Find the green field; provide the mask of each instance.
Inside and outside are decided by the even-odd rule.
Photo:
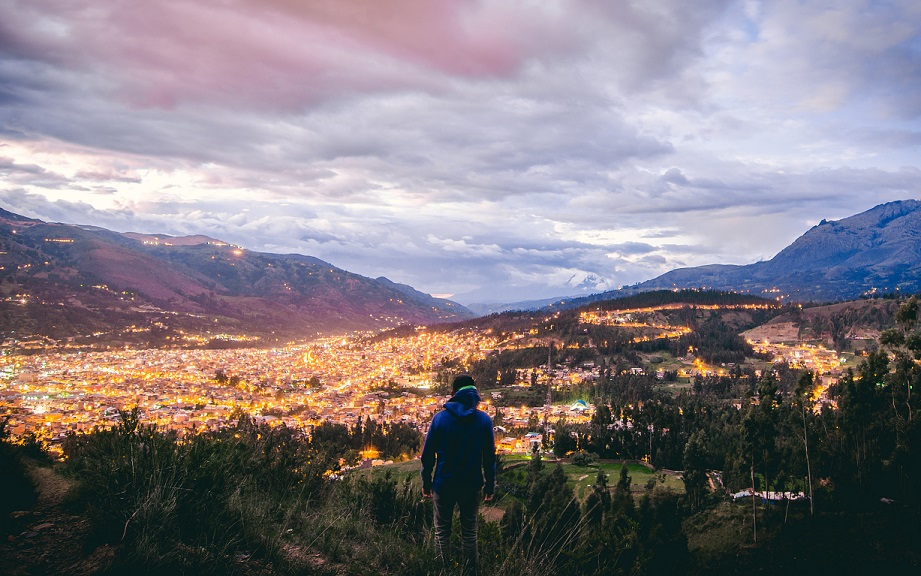
[[[621,468],[621,461],[613,461],[603,460],[589,466],[576,466],[565,459],[560,461],[569,483],[579,501],[588,495],[596,479],[599,467],[608,475],[608,484],[611,490],[618,481]],[[643,464],[631,462],[627,464],[629,475],[631,479],[631,491],[636,495],[643,493],[653,481],[655,487],[667,489],[677,493],[684,493],[684,483],[676,476],[653,470]],[[401,483],[408,478],[415,489],[421,489],[421,464],[418,459],[409,461],[377,466],[371,469],[355,472],[361,474],[369,474],[376,478],[390,473],[391,477]],[[516,454],[502,454],[501,459],[505,469],[520,467],[530,460],[530,455]],[[545,468],[557,465],[555,460],[544,460]]]
[[[613,488],[618,481],[622,465],[620,461],[603,461],[591,466],[578,466],[571,464],[563,463],[563,469],[569,479],[568,484],[573,487],[576,497],[582,500],[589,494],[596,480],[599,467],[604,471],[608,478],[608,486]],[[640,494],[646,490],[648,485],[665,488],[678,493],[684,493],[684,483],[677,477],[652,470],[644,465],[635,463],[628,463],[627,467],[631,482],[631,493]]]

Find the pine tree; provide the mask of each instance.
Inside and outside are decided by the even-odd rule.
[[[705,444],[703,430],[698,430],[692,434],[685,446],[683,461],[684,471],[682,477],[691,507],[695,510],[699,510],[702,506],[707,486],[706,455],[704,449]]]
[[[635,506],[631,490],[631,478],[628,473],[627,463],[623,463],[620,472],[619,478],[614,490],[612,502],[612,513],[615,515],[623,515],[631,518],[634,517]]]
[[[611,505],[611,496],[606,474],[601,466],[599,468],[592,491],[587,497],[584,506],[584,512],[588,525],[595,529],[600,526],[605,515],[609,513]]]

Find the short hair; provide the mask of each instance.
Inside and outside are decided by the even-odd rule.
[[[452,394],[456,393],[461,389],[468,386],[475,386],[475,382],[473,378],[468,374],[462,374],[455,377],[452,383]]]

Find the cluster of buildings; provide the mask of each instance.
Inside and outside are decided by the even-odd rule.
[[[351,426],[368,417],[381,422],[408,422],[424,430],[445,399],[432,390],[440,367],[446,360],[458,360],[466,366],[496,350],[500,341],[486,332],[438,333],[420,330],[410,337],[375,339],[363,334],[271,349],[194,350],[123,350],[99,352],[53,352],[24,356],[0,354],[0,418],[9,417],[7,428],[15,436],[34,435],[54,448],[68,433],[82,433],[117,423],[119,411],[139,407],[144,421],[182,435],[214,429],[231,423],[237,409],[273,424],[283,424],[307,430],[325,421]],[[508,428],[526,428],[535,411],[543,418],[544,408],[506,407],[501,409]],[[572,382],[574,377],[591,377],[591,371],[555,367],[551,372],[539,368],[540,381],[560,385]],[[584,411],[574,412],[567,406],[546,407],[548,419],[584,417]],[[494,416],[493,398],[486,394],[481,407]],[[522,446],[506,441],[508,450],[527,450],[529,440],[522,440]]]
[[[446,398],[433,390],[445,363],[467,366],[508,345],[519,346],[529,334],[503,334],[474,330],[442,332],[419,329],[409,336],[384,338],[362,333],[269,349],[185,350],[123,350],[92,352],[51,351],[32,355],[14,355],[0,349],[0,418],[7,418],[7,429],[17,438],[31,434],[55,447],[68,433],[83,433],[117,423],[119,411],[138,407],[145,421],[184,436],[229,425],[240,410],[271,424],[283,424],[309,431],[319,423],[330,422],[351,426],[367,418],[383,422],[407,422],[423,431]],[[527,452],[545,430],[544,423],[554,423],[562,417],[573,423],[588,422],[594,410],[589,403],[510,407],[500,390],[485,394],[481,408],[494,416],[498,405],[502,405],[502,429],[498,438],[501,451]],[[808,345],[792,346],[759,342],[756,349],[820,375],[825,387],[840,373],[841,361],[835,351]],[[562,363],[517,371],[513,387],[566,388],[599,379],[599,369],[591,362],[572,367]],[[680,327],[658,325],[636,315],[649,310],[584,313],[582,322],[652,329],[670,335],[683,333]],[[703,374],[704,366],[694,366],[692,370]],[[231,336],[244,343],[247,336]]]
[[[813,400],[817,402],[816,410],[823,404],[831,403],[827,396],[828,389],[837,382],[845,368],[846,358],[841,356],[836,350],[825,348],[824,346],[805,343],[793,344],[775,343],[765,340],[760,342],[748,341],[758,353],[769,353],[773,358],[775,363],[785,362],[793,368],[798,368],[812,371],[816,376],[816,387],[813,393]]]

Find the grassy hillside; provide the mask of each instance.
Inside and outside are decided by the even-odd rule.
[[[438,574],[433,549],[430,501],[420,496],[417,459],[352,473],[337,481],[327,476],[339,458],[290,429],[263,427],[242,416],[236,427],[182,442],[151,427],[140,426],[127,412],[118,426],[72,440],[64,464],[38,463],[20,448],[4,441],[4,454],[15,455],[4,469],[37,481],[38,498],[11,506],[7,492],[6,510],[16,508],[4,530],[9,535],[0,546],[0,569],[6,574]],[[853,514],[827,511],[810,519],[804,506],[757,505],[758,543],[753,542],[751,501],[734,503],[714,494],[709,505],[693,513],[676,478],[641,465],[607,461],[581,466],[568,462],[541,462],[525,456],[503,458],[495,505],[481,507],[480,544],[482,574],[672,574],[825,573],[825,567],[872,566],[892,574],[907,574],[921,565],[914,512],[895,506]]]

